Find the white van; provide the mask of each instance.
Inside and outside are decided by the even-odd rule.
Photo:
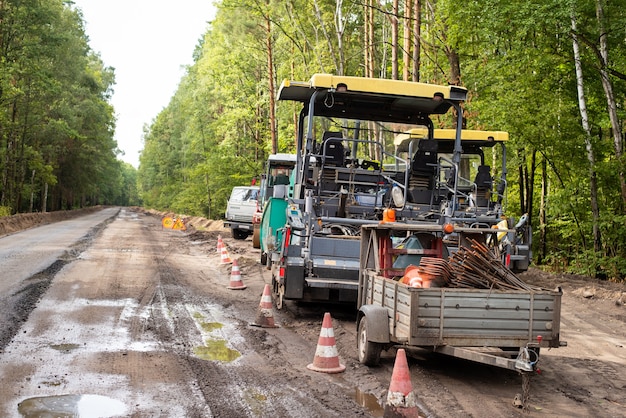
[[[243,240],[253,233],[253,227],[252,220],[257,208],[257,201],[259,197],[259,186],[238,186],[233,188],[226,208],[224,227],[230,227],[232,231],[232,235],[234,239]]]

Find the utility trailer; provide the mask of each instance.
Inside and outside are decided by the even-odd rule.
[[[562,293],[560,289],[552,291],[529,286],[521,289],[471,288],[450,287],[430,271],[430,279],[439,280],[441,287],[416,287],[403,283],[412,262],[422,266],[442,259],[441,243],[452,230],[446,225],[384,223],[362,227],[360,276],[358,294],[357,337],[358,359],[365,365],[376,365],[379,361],[381,351],[394,346],[420,348],[465,359],[521,372],[535,372],[541,348],[556,348],[567,344],[560,340],[560,314]],[[471,242],[471,237],[477,234],[494,235],[494,230],[478,228],[455,228],[454,232],[461,242]],[[430,245],[406,246],[409,237],[420,237],[419,243],[427,243],[426,236],[431,236]],[[458,277],[458,282],[463,283],[464,277]],[[484,269],[494,268],[494,263]]]

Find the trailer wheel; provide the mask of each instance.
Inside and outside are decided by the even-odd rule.
[[[359,322],[358,331],[358,337],[357,344],[359,361],[363,364],[370,366],[374,366],[378,365],[380,359],[380,355],[383,347],[382,344],[368,341],[367,320],[364,315]]]

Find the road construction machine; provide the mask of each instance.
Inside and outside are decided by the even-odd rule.
[[[468,236],[494,248],[504,264],[518,270],[526,270],[530,257],[530,227],[524,222],[504,217],[506,178],[506,154],[503,144],[508,137],[507,133],[464,131],[461,104],[466,98],[467,90],[461,87],[369,78],[316,74],[307,82],[283,81],[278,93],[278,100],[301,103],[298,121],[296,162],[287,185],[282,188],[283,194],[270,197],[264,207],[259,236],[264,255],[261,260],[272,272],[272,284],[277,307],[281,308],[284,299],[314,301],[357,303],[361,250],[360,237],[362,226],[386,222],[424,225],[423,234],[428,235],[428,228],[439,230],[446,224],[473,230],[473,235],[451,232],[437,241],[422,237],[411,244],[431,252],[436,244],[443,258],[456,252]],[[501,165],[497,178],[491,170],[489,161],[495,161],[498,151]],[[434,128],[447,122],[456,128],[444,130]]]

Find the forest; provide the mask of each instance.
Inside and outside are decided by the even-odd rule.
[[[533,226],[533,263],[557,271],[567,271],[621,281],[626,275],[626,183],[623,144],[626,67],[626,3],[622,0],[489,0],[460,2],[451,0],[280,0],[223,0],[217,3],[217,15],[196,48],[194,60],[167,107],[160,113],[146,132],[138,173],[139,192],[146,206],[221,218],[230,189],[258,175],[269,152],[293,152],[295,110],[292,105],[274,102],[281,79],[307,81],[313,73],[376,77],[465,86],[470,93],[464,109],[467,128],[509,131],[507,212],[515,217],[528,212]]]
[[[115,139],[115,112],[109,102],[115,83],[115,74],[88,45],[81,13],[67,0],[9,0],[0,3],[0,216],[20,212],[66,209],[97,204],[140,204],[150,208],[221,219],[232,186],[248,184],[262,172],[264,161],[271,152],[294,152],[296,110],[293,105],[275,102],[278,87],[283,79],[306,81],[315,73],[383,78],[465,86],[470,92],[463,108],[466,128],[509,131],[506,212],[515,218],[527,213],[533,226],[533,263],[544,268],[618,280],[626,278],[626,159],[623,148],[626,82],[626,0],[467,0],[216,0],[216,14],[197,43],[193,58],[168,105],[146,127],[138,170],[120,161]],[[438,127],[450,127],[451,120],[442,118]]]
[[[114,70],[105,66],[96,52],[90,49],[84,27],[83,17],[70,2],[59,0],[0,0],[0,216],[23,212],[63,210],[101,204],[125,205],[137,202],[136,168],[117,159],[120,152],[113,137],[115,126],[114,110],[109,102],[114,84]]]

